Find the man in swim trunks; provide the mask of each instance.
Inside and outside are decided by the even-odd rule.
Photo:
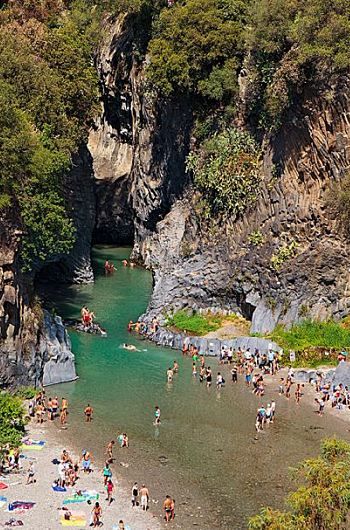
[[[172,382],[173,380],[173,370],[169,367],[166,374],[167,376],[167,380],[168,382]]]
[[[113,440],[108,443],[106,452],[109,464],[113,462],[113,447],[115,443],[115,441]]]
[[[148,507],[149,497],[149,492],[148,488],[146,488],[145,484],[142,484],[142,486],[139,492],[140,496],[140,504],[143,511],[147,511]]]
[[[86,422],[90,422],[92,421],[93,409],[90,405],[91,404],[88,404],[84,411],[85,416],[86,418]]]
[[[57,412],[58,410],[59,404],[57,396],[56,397],[52,399],[52,419],[53,419],[57,416]]]
[[[85,450],[84,450],[82,454],[82,464],[84,473],[90,473],[91,469],[90,470],[91,462],[91,456],[89,452]]]
[[[179,365],[177,361],[175,360],[174,359],[173,367],[173,371],[174,373],[178,373],[179,369]]]

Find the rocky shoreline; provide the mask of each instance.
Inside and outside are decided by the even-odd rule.
[[[163,346],[181,350],[184,344],[187,346],[191,344],[197,348],[202,355],[207,356],[219,357],[222,347],[237,349],[250,349],[253,353],[256,348],[263,353],[267,353],[269,349],[279,353],[283,349],[274,342],[258,337],[243,336],[232,339],[225,339],[209,338],[197,336],[191,336],[184,333],[173,331],[161,326],[154,332],[144,334],[145,338],[155,343],[159,346]]]

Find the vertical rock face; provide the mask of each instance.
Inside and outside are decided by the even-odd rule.
[[[191,202],[178,201],[165,219],[158,223],[155,233],[145,239],[140,247],[144,261],[155,269],[155,288],[149,308],[149,316],[160,315],[164,307],[173,310],[182,307],[220,307],[237,311],[252,320],[252,331],[269,332],[277,323],[290,324],[305,316],[323,319],[331,317],[340,318],[350,311],[350,273],[349,244],[340,231],[336,221],[330,215],[326,205],[331,199],[332,184],[345,176],[350,167],[350,86],[348,80],[344,80],[334,87],[329,87],[328,98],[308,98],[295,114],[292,123],[282,128],[278,136],[265,140],[264,172],[266,179],[259,200],[241,219],[230,223],[209,235],[200,229],[192,210]],[[292,241],[296,243],[296,251],[275,270],[271,257]],[[249,239],[249,235],[257,229],[264,235],[264,243],[255,246]],[[276,177],[271,176],[277,167],[280,174]]]
[[[169,210],[175,199],[181,195],[187,180],[185,169],[185,159],[188,151],[191,120],[190,108],[185,98],[177,101],[158,101],[147,90],[144,78],[145,64],[136,58],[135,47],[136,36],[131,18],[120,18],[109,25],[106,32],[107,36],[98,53],[97,63],[102,89],[102,105],[101,114],[90,134],[88,146],[92,155],[97,197],[97,216],[94,237],[97,241],[120,243],[135,242],[134,256],[138,257],[139,243],[155,229],[156,224]]]
[[[71,350],[71,342],[66,329],[62,321],[61,317],[57,316],[53,317],[46,311],[44,311],[44,319],[43,334],[40,343],[40,351],[43,361],[42,374],[40,374],[44,386],[50,385],[58,383],[72,381],[77,379],[75,364],[75,357]]]
[[[24,277],[21,272],[18,260],[18,248],[20,240],[20,233],[15,219],[8,219],[0,223],[0,383],[2,387],[29,385],[50,384],[54,382],[61,382],[76,379],[74,360],[68,335],[59,317],[51,317],[49,313],[43,312],[39,304],[33,297],[30,279]]]

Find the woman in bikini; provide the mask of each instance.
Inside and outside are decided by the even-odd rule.
[[[96,502],[94,507],[93,508],[92,513],[92,517],[93,527],[95,528],[100,527],[101,523],[100,519],[102,515],[102,510],[99,504],[99,502]]]

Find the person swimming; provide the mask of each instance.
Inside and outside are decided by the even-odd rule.
[[[140,350],[136,348],[136,346],[130,344],[124,343],[122,347],[127,350],[130,351],[132,351],[139,352]]]

